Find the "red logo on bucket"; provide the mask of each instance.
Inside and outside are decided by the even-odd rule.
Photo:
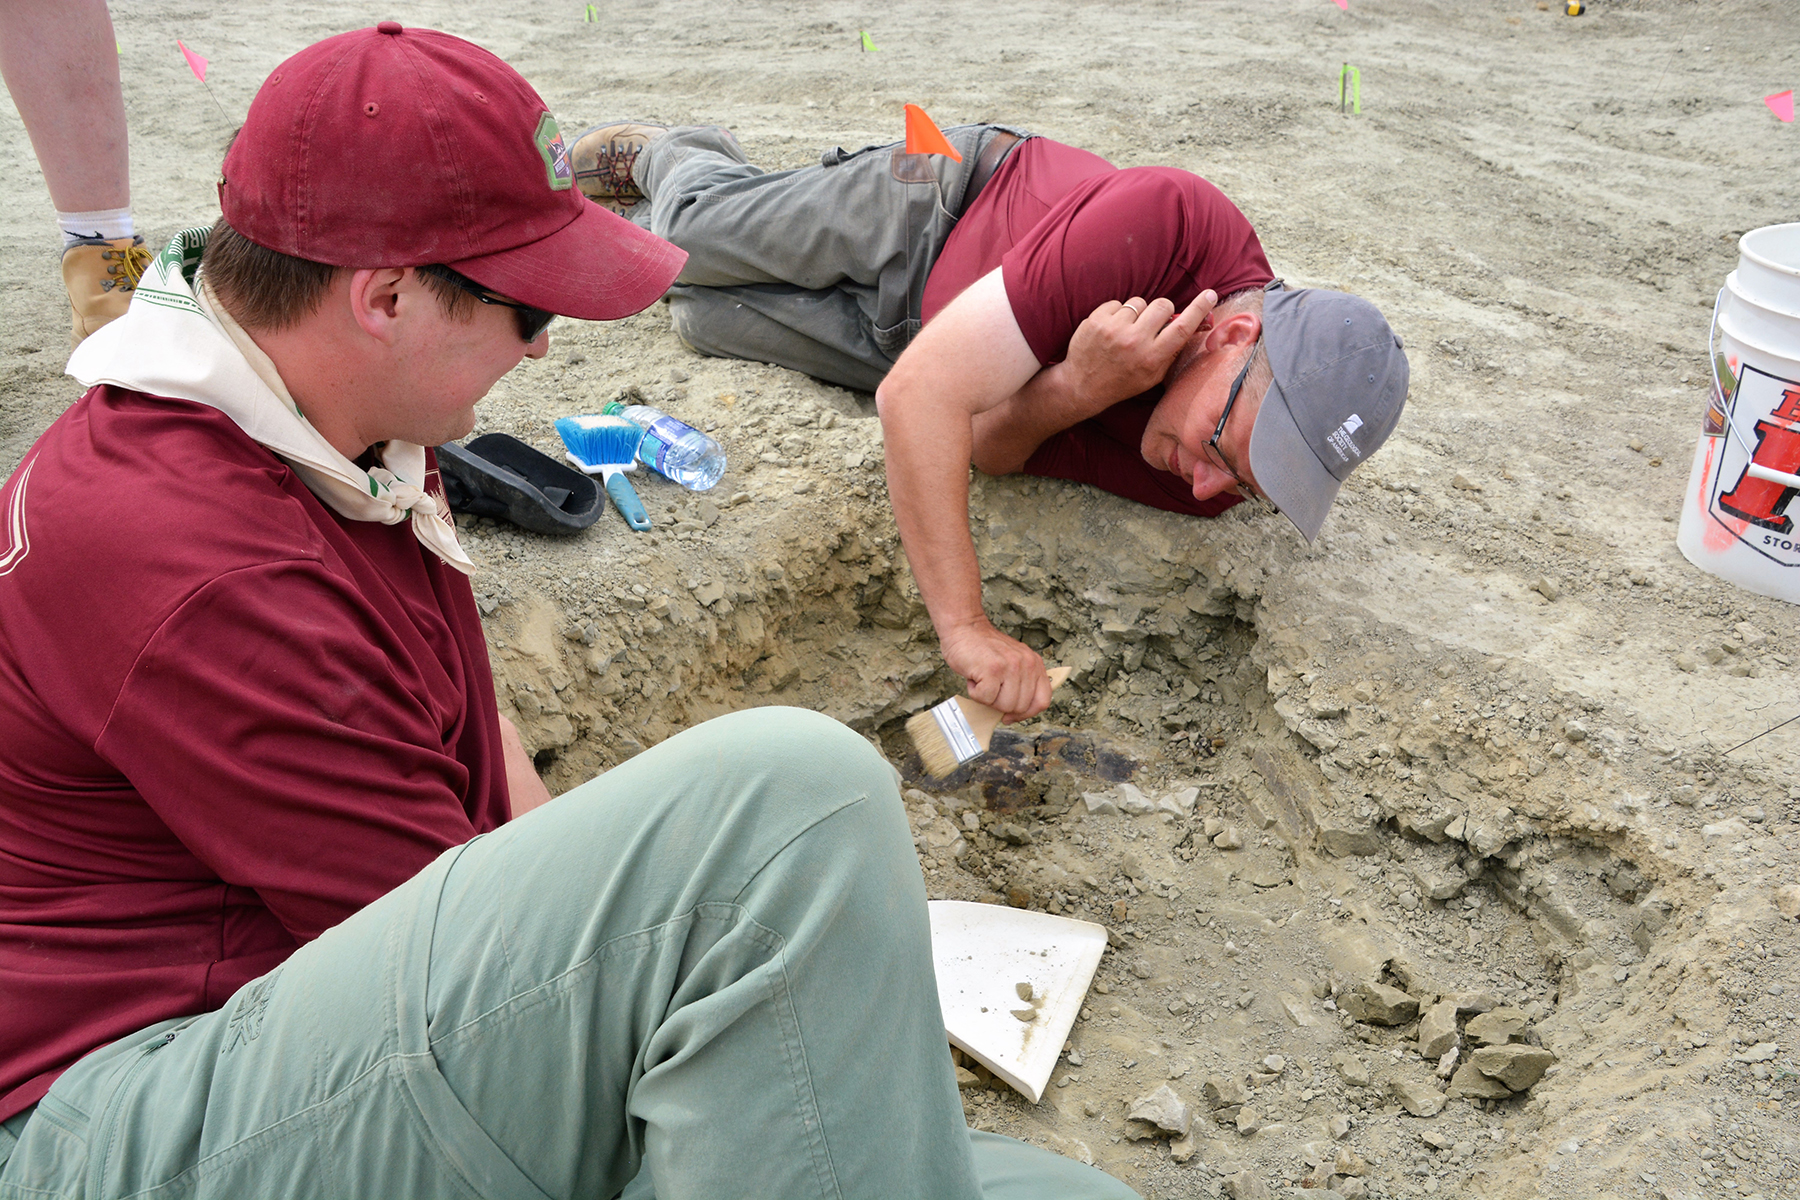
[[[1769,418],[1755,422],[1757,445],[1749,463],[1745,466],[1732,490],[1720,496],[1718,502],[1720,508],[1757,525],[1783,533],[1792,532],[1793,520],[1784,513],[1797,490],[1785,482],[1750,475],[1750,464],[1792,476],[1800,466],[1800,396],[1800,389],[1787,389]]]
[[[1795,537],[1795,519],[1787,512],[1800,490],[1800,382],[1781,379],[1743,363],[1734,391],[1728,397],[1723,431],[1708,488],[1712,519],[1743,543],[1784,566],[1800,566],[1800,537]]]

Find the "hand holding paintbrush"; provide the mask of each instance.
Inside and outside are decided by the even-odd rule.
[[[916,714],[907,720],[906,728],[925,769],[933,778],[943,778],[988,749],[991,739],[1004,714],[999,710],[964,696],[949,699],[934,707]],[[1048,670],[1052,690],[1068,679],[1070,668],[1056,667]]]

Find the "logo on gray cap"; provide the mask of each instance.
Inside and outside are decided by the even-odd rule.
[[[1326,441],[1343,462],[1360,462],[1363,455],[1352,436],[1362,426],[1363,422],[1358,414],[1353,413],[1330,434]]]

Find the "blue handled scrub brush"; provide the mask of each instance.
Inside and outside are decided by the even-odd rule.
[[[624,473],[636,469],[638,447],[644,436],[644,429],[623,416],[585,414],[556,419],[555,427],[566,447],[568,460],[587,475],[603,475],[605,489],[629,527],[641,532],[651,529],[651,522],[641,502]]]

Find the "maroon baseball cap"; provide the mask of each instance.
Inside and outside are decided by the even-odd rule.
[[[686,260],[686,252],[587,200],[577,188],[561,132],[540,96],[516,71],[488,51],[451,35],[385,21],[376,27],[333,36],[287,59],[265,81],[225,159],[219,189],[222,214],[235,231],[265,248],[318,263],[348,267],[445,265],[523,304],[586,320],[616,319],[642,310],[663,296]]]

